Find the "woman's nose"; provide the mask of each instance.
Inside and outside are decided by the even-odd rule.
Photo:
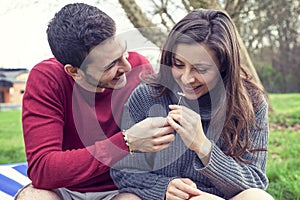
[[[195,78],[191,69],[187,67],[187,69],[186,67],[182,75],[181,79],[184,84],[189,84],[194,82],[195,80]]]

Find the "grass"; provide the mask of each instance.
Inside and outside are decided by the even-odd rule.
[[[269,140],[269,147],[267,169],[267,173],[270,183],[267,191],[277,200],[300,200],[300,148],[299,144],[300,138],[300,129],[289,129],[292,127],[299,127],[300,123],[300,93],[294,93],[292,94],[270,94],[269,97],[271,106],[273,110],[270,114],[270,123],[272,123]]]
[[[296,94],[269,94],[270,102],[273,112],[270,112],[270,123],[272,123],[269,140],[269,149],[267,167],[267,175],[269,179],[269,186],[267,190],[276,200],[300,200],[300,145],[297,144],[300,140],[300,130],[290,129],[290,127],[300,126],[300,93]],[[0,111],[0,164],[18,162],[23,162],[26,160],[24,150],[24,146],[21,127],[21,114],[20,110],[15,110],[13,111]]]
[[[283,131],[285,132],[277,131],[272,131],[270,136],[269,145],[269,156],[267,166],[267,175],[269,179],[270,183],[267,191],[279,200],[300,200],[300,162],[299,155],[300,149],[299,145],[297,141],[300,141],[300,134],[292,131]]]
[[[300,94],[298,93],[291,93],[287,94],[270,94],[269,97],[273,111],[273,112],[270,113],[270,123],[274,123],[279,124],[286,127],[295,125],[300,123]]]
[[[23,162],[26,160],[25,157],[24,143],[23,140],[21,124],[21,111],[19,110],[14,110],[12,111],[0,111],[0,164],[7,163],[19,162]]]

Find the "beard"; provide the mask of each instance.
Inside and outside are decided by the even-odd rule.
[[[119,74],[109,81],[105,82],[101,82],[98,80],[97,80],[91,76],[90,75],[86,75],[86,79],[85,79],[87,83],[96,89],[104,89],[102,88],[111,89],[120,89],[124,87],[127,81],[126,78],[126,76],[124,76],[124,73],[121,73]]]

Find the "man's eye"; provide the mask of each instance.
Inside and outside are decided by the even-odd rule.
[[[114,61],[107,67],[106,71],[109,70],[116,65],[117,61]]]

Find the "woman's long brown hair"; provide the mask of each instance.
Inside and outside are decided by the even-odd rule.
[[[246,152],[260,151],[265,149],[248,149],[251,143],[250,138],[250,129],[256,126],[255,110],[261,101],[264,93],[263,89],[258,87],[253,81],[249,73],[241,66],[240,55],[240,49],[235,26],[231,19],[226,13],[215,10],[201,10],[192,11],[178,23],[172,29],[163,47],[161,58],[160,69],[158,73],[147,78],[145,82],[160,88],[160,95],[164,94],[171,86],[175,82],[170,71],[173,64],[173,53],[175,48],[178,43],[202,43],[207,45],[214,50],[221,66],[220,71],[221,77],[226,91],[225,116],[224,126],[222,128],[221,138],[228,148],[223,150],[227,155],[232,156],[236,161],[249,162],[241,157]]]

